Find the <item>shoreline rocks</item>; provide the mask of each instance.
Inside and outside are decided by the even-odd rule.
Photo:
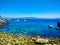
[[[10,23],[8,22],[6,22],[2,20],[0,20],[0,26],[4,26],[5,25]]]
[[[50,38],[46,37],[48,38],[37,36],[32,37],[26,36],[22,35],[24,36],[16,36],[16,35],[3,32],[0,32],[0,44],[2,45],[6,44],[4,45],[11,45],[9,44],[14,45],[37,45],[35,44],[39,45],[38,44],[40,45],[41,42],[42,44],[45,43],[43,44],[47,43],[48,44],[49,43],[50,45],[49,40],[51,43],[51,40],[53,44],[57,44],[58,42],[59,39],[60,41],[60,38]],[[53,40],[55,41],[52,41]],[[57,43],[54,43],[55,42]],[[60,42],[59,41],[59,43],[60,43]]]

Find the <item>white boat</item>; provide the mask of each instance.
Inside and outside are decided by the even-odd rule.
[[[27,20],[24,20],[25,23]]]
[[[16,20],[19,21],[21,20]]]

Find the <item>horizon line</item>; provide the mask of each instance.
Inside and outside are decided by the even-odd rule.
[[[31,18],[35,19],[33,18],[42,19],[60,19],[60,18],[57,17],[49,18],[44,17],[46,18],[40,17],[2,17],[5,18],[29,18],[33,19]]]
[[[14,18],[24,18],[29,17],[40,18],[60,18],[60,14],[53,13],[49,13],[37,14],[3,14],[2,12],[1,17],[5,17]]]

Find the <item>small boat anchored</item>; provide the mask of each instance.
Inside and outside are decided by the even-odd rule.
[[[19,21],[21,20],[16,20]]]
[[[57,30],[60,30],[60,22],[58,22],[57,25]]]
[[[25,23],[27,20],[24,20]]]

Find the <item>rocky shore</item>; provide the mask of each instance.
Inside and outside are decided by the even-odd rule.
[[[0,20],[0,26],[2,26],[8,24],[10,23],[2,20]]]
[[[60,38],[56,38],[50,37],[52,38],[44,37],[37,36],[31,37],[32,36],[19,35],[17,36],[13,34],[2,32],[0,32],[0,45],[59,45],[60,43]]]

